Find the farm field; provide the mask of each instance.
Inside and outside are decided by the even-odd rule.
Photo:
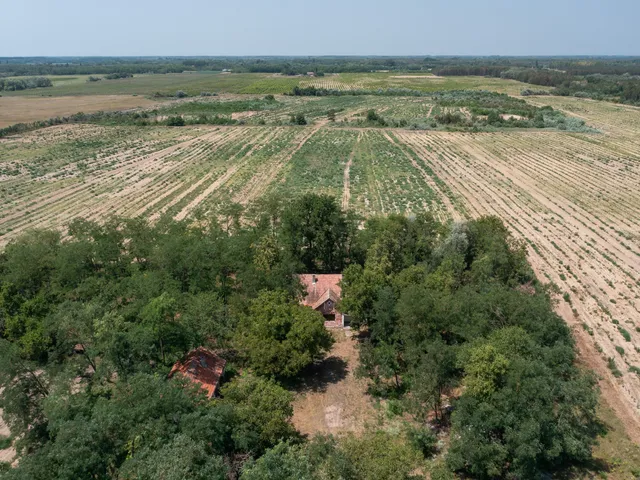
[[[95,82],[87,82],[88,76],[50,76],[54,87],[8,92],[3,92],[3,96],[27,96],[31,97],[50,96],[119,95],[159,95],[174,96],[177,90],[182,90],[191,95],[198,95],[202,92],[249,94],[282,94],[290,91],[295,87],[315,86],[319,88],[336,89],[340,90],[404,88],[428,92],[447,90],[474,89],[483,89],[512,94],[519,94],[522,89],[530,86],[520,82],[495,78],[471,77],[438,77],[427,75],[400,75],[392,73],[352,73],[330,74],[324,77],[290,76],[283,76],[279,74],[245,73],[194,72],[174,74],[143,74],[128,78]]]
[[[0,128],[19,123],[27,123],[54,117],[71,115],[79,112],[90,113],[101,111],[113,111],[141,107],[147,107],[159,102],[138,96],[125,95],[89,95],[74,97],[48,97],[44,98],[32,97],[0,97]]]
[[[217,206],[229,200],[245,205],[267,194],[293,195],[306,192],[329,193],[341,200],[343,206],[365,215],[430,211],[444,221],[491,215],[501,216],[516,237],[527,243],[530,259],[540,279],[558,285],[558,310],[574,331],[583,362],[602,377],[602,393],[635,440],[640,441],[640,376],[629,368],[640,367],[640,109],[573,98],[537,97],[530,100],[537,105],[550,105],[599,129],[603,133],[521,130],[478,132],[419,131],[395,128],[362,128],[339,120],[358,118],[371,108],[392,119],[395,115],[432,116],[434,106],[428,99],[376,97],[301,98],[287,97],[279,108],[252,111],[244,125],[222,126],[204,125],[173,128],[154,126],[62,125],[0,140],[0,242],[2,246],[29,228],[62,227],[76,217],[100,220],[110,215],[187,218],[214,213]],[[304,126],[285,124],[288,115],[302,110],[311,124]],[[326,120],[327,108],[339,108],[335,124]]]

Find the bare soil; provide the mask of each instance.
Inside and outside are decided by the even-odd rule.
[[[294,410],[293,425],[302,433],[310,436],[317,433],[336,434],[352,432],[357,434],[365,431],[367,425],[375,421],[377,413],[370,397],[367,393],[367,380],[356,378],[354,373],[358,363],[358,353],[356,347],[356,340],[350,336],[350,332],[340,329],[332,330],[336,343],[323,361],[311,367],[306,373],[304,382],[295,389],[296,397],[293,403]]]

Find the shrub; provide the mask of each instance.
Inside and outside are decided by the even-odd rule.
[[[616,351],[622,356],[624,356],[625,352],[624,348],[620,346],[615,346]]]
[[[176,98],[184,98],[188,97],[187,93],[181,90],[180,90],[176,92]]]
[[[131,78],[134,76],[130,73],[126,73],[120,72],[118,73],[114,73],[108,74],[104,76],[105,79],[114,80],[118,79]]]
[[[167,119],[167,126],[185,126],[185,121],[183,117],[179,116],[172,116]]]
[[[208,92],[201,92],[200,95],[202,97],[206,97],[217,96],[217,94],[216,93]]]
[[[264,97],[264,100],[269,101],[275,101],[275,99],[274,95],[270,94]]]
[[[292,124],[301,125],[307,125],[307,121],[304,115],[300,113],[300,114],[295,115],[291,114],[291,122]]]
[[[545,90],[541,90],[523,89],[521,92],[521,96],[541,95],[547,95],[551,94],[549,92]]]
[[[625,329],[619,326],[618,325],[618,330],[623,337],[627,342],[630,342],[631,340],[631,336],[629,332]]]
[[[407,431],[407,437],[411,445],[417,450],[421,452],[425,457],[429,457],[435,453],[437,442],[437,438],[434,432],[429,427],[410,427]]]
[[[618,378],[622,376],[622,373],[618,368],[616,364],[614,359],[610,356],[607,361],[607,365],[610,370],[615,377]]]
[[[435,116],[436,121],[441,124],[448,125],[457,125],[465,123],[465,119],[461,115],[457,113],[446,112],[446,113]]]
[[[98,82],[102,80],[102,78],[101,77],[89,76],[87,81],[90,82]]]

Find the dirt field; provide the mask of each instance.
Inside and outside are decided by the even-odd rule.
[[[122,95],[94,95],[92,96],[62,97],[40,97],[6,96],[0,97],[0,128],[19,123],[27,123],[40,120],[44,120],[55,117],[71,115],[79,112],[88,113],[100,111],[112,111],[138,107],[145,107],[158,103],[140,96]]]

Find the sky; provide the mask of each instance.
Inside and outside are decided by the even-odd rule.
[[[640,55],[640,0],[385,0],[226,0],[19,0],[0,0],[0,56],[121,56],[280,55]]]

